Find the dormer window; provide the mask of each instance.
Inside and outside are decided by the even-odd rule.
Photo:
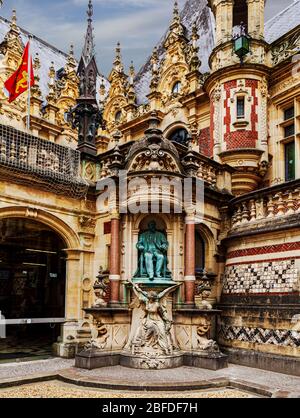
[[[117,113],[115,115],[115,122],[120,122],[122,116],[122,112],[121,111],[117,111]]]
[[[172,89],[172,93],[175,94],[179,94],[181,90],[181,82],[179,81],[177,81],[174,85]]]
[[[176,142],[183,145],[187,145],[188,139],[188,132],[187,130],[183,128],[178,128],[180,129],[177,129],[170,135],[169,140],[173,142]]]

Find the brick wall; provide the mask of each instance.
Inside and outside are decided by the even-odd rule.
[[[208,157],[213,157],[213,143],[212,141],[210,127],[208,127],[201,130],[199,136],[199,150],[200,154],[204,155]]]

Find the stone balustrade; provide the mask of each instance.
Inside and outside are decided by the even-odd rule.
[[[295,181],[273,187],[249,194],[245,197],[238,198],[233,201],[232,229],[235,229],[248,226],[264,221],[271,221],[285,217],[298,214],[300,215],[300,180]]]

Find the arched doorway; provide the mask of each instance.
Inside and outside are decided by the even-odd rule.
[[[5,218],[0,220],[0,309],[7,321],[7,338],[0,341],[0,360],[29,357],[50,353],[52,343],[56,340],[60,332],[59,320],[65,318],[66,268],[66,253],[62,250],[66,249],[66,244],[58,234],[45,224],[34,220],[23,218]]]

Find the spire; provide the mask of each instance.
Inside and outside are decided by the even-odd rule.
[[[92,21],[93,13],[93,7],[92,0],[89,0],[88,8],[87,12],[88,20],[87,18],[88,25],[86,34],[84,47],[82,52],[82,56],[84,60],[86,65],[90,62],[95,54],[95,49],[93,32],[93,28],[92,24],[93,20]]]
[[[87,18],[88,24],[84,46],[78,68],[77,74],[79,78],[79,96],[76,101],[77,105],[69,111],[69,120],[72,122],[73,126],[78,128],[78,150],[84,153],[94,156],[97,154],[96,144],[95,142],[99,126],[102,122],[102,113],[99,109],[96,96],[97,94],[97,78],[99,73],[95,58],[95,47],[94,42],[92,21],[93,13],[93,7],[92,0],[89,0],[87,13],[88,19]],[[69,56],[69,63],[74,61],[73,51],[72,47]]]

